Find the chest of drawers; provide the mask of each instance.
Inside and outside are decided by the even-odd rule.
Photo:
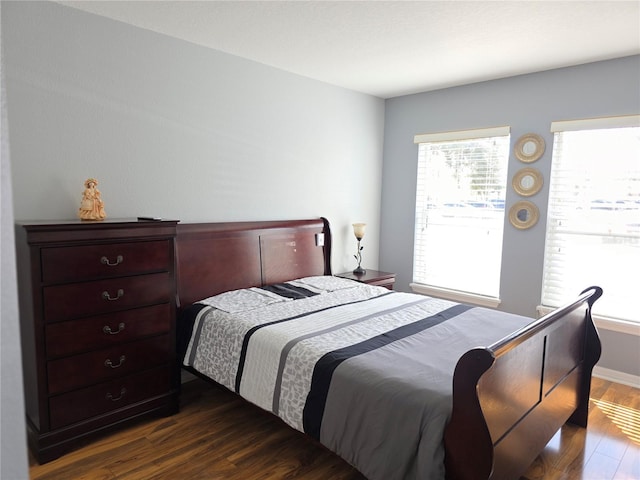
[[[95,434],[144,416],[155,414],[168,415],[178,410],[179,369],[175,357],[175,243],[176,221],[143,222],[124,220],[108,220],[100,222],[40,222],[18,223],[16,233],[22,349],[28,436],[30,447],[40,464],[54,459]]]

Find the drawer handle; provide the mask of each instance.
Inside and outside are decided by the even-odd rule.
[[[119,359],[119,363],[115,366],[110,359],[105,360],[104,365],[113,369],[118,368],[122,366],[126,359],[126,355],[121,355]]]
[[[118,289],[116,297],[111,297],[109,293],[110,292],[104,291],[102,293],[102,299],[105,300],[111,301],[115,301],[123,297],[124,293],[124,289]]]
[[[106,399],[114,402],[118,401],[122,399],[126,393],[126,390],[123,386],[120,391],[120,395],[118,397],[114,397],[109,391],[106,395]]]
[[[120,323],[119,323],[117,331],[112,331],[110,327],[105,325],[103,328],[103,333],[111,335],[115,335],[119,333],[124,330],[125,326],[124,322]]]
[[[118,255],[115,262],[111,263],[109,259],[105,256],[102,256],[100,260],[102,264],[109,266],[116,266],[123,262],[123,257],[122,255]]]

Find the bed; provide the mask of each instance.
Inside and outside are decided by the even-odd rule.
[[[589,287],[567,305],[538,320],[359,283],[331,276],[331,230],[326,218],[290,221],[179,224],[177,241],[179,321],[177,346],[185,368],[233,391],[319,441],[360,470],[368,479],[518,479],[564,422],[586,427],[592,369],[600,357],[600,342],[591,317],[591,306],[602,294],[600,287]]]

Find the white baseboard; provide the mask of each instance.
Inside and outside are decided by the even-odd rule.
[[[593,372],[593,376],[606,380],[630,386],[636,388],[640,388],[640,376],[630,374],[597,366],[595,366]]]

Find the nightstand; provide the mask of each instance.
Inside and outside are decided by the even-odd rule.
[[[345,278],[357,281],[366,284],[386,287],[390,290],[393,290],[395,281],[396,274],[388,272],[367,269],[365,273],[361,275],[355,274],[352,272],[344,272],[335,275],[338,277]]]

